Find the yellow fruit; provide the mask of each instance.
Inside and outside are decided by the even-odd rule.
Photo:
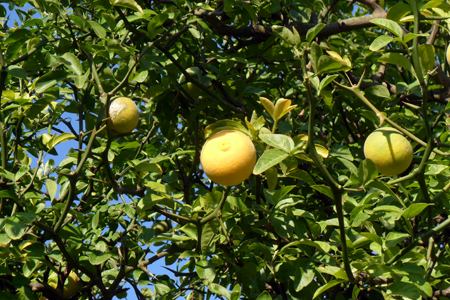
[[[446,54],[446,58],[449,65],[450,65],[450,44],[447,48]]]
[[[412,161],[413,155],[413,150],[411,145],[409,142],[397,129],[388,127],[383,127],[370,134],[367,138],[364,145],[364,151],[365,157],[373,161],[380,173],[390,176],[399,174],[403,172],[408,168]]]
[[[76,273],[72,271],[66,279],[64,284],[63,291],[63,299],[67,299],[75,295],[78,290],[79,286],[79,282],[78,277]],[[48,284],[56,290],[57,286],[58,278],[56,273],[52,273],[49,278],[48,283]]]
[[[215,183],[228,186],[232,186],[240,184],[251,175],[256,161],[256,150],[250,138],[238,131],[227,130],[216,133],[208,139],[203,147],[200,158],[202,167],[206,175]]]
[[[113,131],[123,134],[131,132],[137,125],[139,120],[139,112],[137,107],[135,103],[131,99],[124,97],[120,97],[113,101],[110,106],[109,110],[109,114],[111,118],[109,123]]]

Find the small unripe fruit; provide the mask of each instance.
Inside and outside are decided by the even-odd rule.
[[[120,134],[130,133],[137,125],[139,120],[139,112],[137,107],[135,103],[130,99],[126,97],[120,97],[112,102],[109,108],[110,121],[109,123],[113,131]]]
[[[201,90],[198,86],[193,83],[188,81],[183,73],[181,75],[178,81],[181,85],[183,89],[192,99],[197,100],[200,94]],[[197,67],[192,67],[187,69],[186,68],[186,72],[195,79],[200,82],[201,82],[202,78],[201,70]]]
[[[227,186],[232,186],[240,184],[252,174],[256,161],[256,150],[250,138],[243,133],[237,131],[227,130],[216,133],[208,139],[203,147],[200,158],[202,167],[206,175],[215,183]]]
[[[63,299],[67,299],[73,296],[77,293],[79,286],[79,281],[78,277],[76,273],[72,271],[66,279],[64,284],[63,291]],[[50,277],[49,276],[48,284],[55,289],[57,288],[58,278],[56,273],[52,273]]]
[[[409,142],[396,128],[384,127],[379,129],[378,129],[369,135],[366,140],[364,146],[364,153],[366,158],[371,160],[376,165],[379,172],[385,175],[391,176],[399,174],[403,172],[408,168],[412,161],[413,155],[413,150],[411,145]]]

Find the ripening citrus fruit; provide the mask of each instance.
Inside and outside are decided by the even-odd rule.
[[[110,106],[109,110],[109,114],[111,118],[110,123],[111,129],[116,132],[122,134],[131,132],[137,125],[139,120],[139,112],[137,107],[135,103],[130,99],[126,97],[120,97],[113,101]]]
[[[208,139],[203,147],[200,158],[202,167],[206,175],[215,183],[228,186],[232,186],[240,184],[251,175],[256,162],[256,150],[250,138],[238,131],[226,130],[215,134]]]
[[[79,286],[79,284],[78,277],[76,273],[72,271],[66,279],[64,284],[63,291],[63,299],[67,299],[75,295],[78,290]],[[57,288],[58,279],[57,274],[58,273],[52,273],[49,278],[48,283],[49,285],[55,289]]]
[[[446,58],[449,65],[450,65],[450,44],[447,48],[446,54]]]
[[[365,157],[373,161],[380,173],[390,176],[399,174],[403,172],[408,168],[412,161],[413,155],[413,150],[411,145],[409,142],[396,128],[384,127],[379,129],[378,129],[369,135],[366,140],[364,146],[364,151]]]

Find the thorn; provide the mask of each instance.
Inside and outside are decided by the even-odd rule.
[[[360,88],[360,87],[363,81],[366,71],[366,69],[364,69],[363,73],[357,85],[356,86],[359,90]]]

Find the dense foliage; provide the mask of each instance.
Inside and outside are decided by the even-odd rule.
[[[449,104],[450,81],[445,56],[449,34],[450,5],[443,0],[421,1],[251,0],[195,1],[173,0],[100,0],[82,1],[6,0],[0,8],[0,287],[1,299],[63,299],[63,282],[72,270],[79,275],[80,285],[72,299],[106,299],[133,297],[140,299],[370,299],[438,299],[450,296],[449,202]],[[214,185],[204,175],[198,160],[205,138],[224,128],[246,132],[257,146],[258,158],[252,177],[236,187]],[[364,139],[382,124],[397,127],[413,143],[414,161],[405,173],[391,177],[380,175],[372,162],[363,158]],[[108,126],[108,105],[119,95],[133,99],[141,111],[138,127],[130,134],[115,135]],[[154,273],[152,265],[158,262],[170,267],[165,274]],[[46,283],[54,272],[59,276],[56,289]],[[19,21],[8,20],[12,11],[18,14]]]

